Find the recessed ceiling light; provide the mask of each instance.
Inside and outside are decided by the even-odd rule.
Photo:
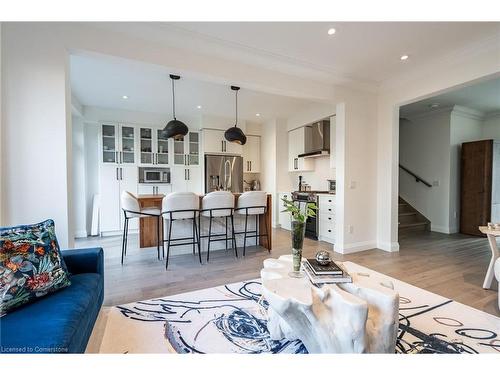
[[[260,117],[260,113],[256,113],[256,116],[259,117]]]
[[[328,32],[327,30],[328,35],[334,35],[336,33],[336,29],[334,28],[330,28],[329,30],[328,28]]]
[[[434,109],[438,108],[440,105],[439,103],[433,103],[429,105],[429,108]]]
[[[122,98],[122,99],[127,100],[129,97],[127,95],[123,95]]]
[[[200,109],[203,107],[200,105],[198,105],[197,108]]]
[[[409,55],[402,55],[400,58],[400,60],[404,61],[408,59],[409,57]]]

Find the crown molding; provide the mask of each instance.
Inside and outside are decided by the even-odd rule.
[[[483,121],[485,117],[485,115],[483,112],[470,108],[464,106],[456,105],[454,106],[453,107],[452,114],[471,119],[476,120]]]
[[[432,117],[440,114],[447,113],[451,114],[452,110],[453,112],[454,106],[452,105],[448,105],[450,106],[444,106],[437,109],[430,109],[426,111],[416,111],[404,114],[401,117],[407,118],[411,120],[414,120],[427,117]]]

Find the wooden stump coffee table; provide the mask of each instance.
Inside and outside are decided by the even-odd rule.
[[[350,262],[342,263],[353,279],[353,283],[329,284],[319,288],[313,285],[308,278],[292,278],[287,275],[292,269],[292,258],[290,254],[276,259],[264,259],[264,267],[261,271],[263,297],[268,301],[268,329],[272,339],[279,340],[285,338],[289,340],[300,339],[310,353],[394,353],[398,329],[399,295],[394,291],[392,281],[367,273],[366,269]]]

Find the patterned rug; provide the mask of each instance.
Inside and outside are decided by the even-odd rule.
[[[182,294],[111,307],[100,349],[101,353],[242,353],[250,354],[308,353],[301,341],[271,340],[266,325],[266,314],[267,304],[261,297],[259,280],[251,280]],[[400,296],[400,317],[396,353],[500,353],[500,318],[429,292],[398,280],[386,277],[392,281]],[[377,273],[365,268],[366,272]]]

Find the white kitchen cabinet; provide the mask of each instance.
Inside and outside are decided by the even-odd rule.
[[[116,165],[110,165],[102,164],[99,169],[100,197],[100,232],[106,232],[115,231],[120,229],[120,201],[119,197],[120,193],[119,174],[119,167]]]
[[[283,203],[282,198],[287,198],[285,199],[291,200],[292,198],[290,191],[285,193],[279,193],[278,198],[279,196],[278,208],[279,206],[279,222],[280,226],[282,229],[291,230],[291,217],[289,212],[282,212],[285,208],[284,201]]]
[[[232,142],[228,142],[224,137],[225,130],[213,129],[202,129],[203,143],[203,152],[210,154],[230,154],[241,155],[243,152],[243,146]]]
[[[166,138],[161,128],[140,126],[139,129],[139,164],[144,166],[159,165],[165,166],[170,164],[169,163],[170,140]]]
[[[136,132],[135,127],[121,124],[106,123],[101,125],[101,133],[100,142],[101,150],[100,155],[102,164],[136,164],[136,159],[135,153],[136,147]]]
[[[335,195],[320,194],[318,202],[319,212],[318,216],[319,224],[319,240],[331,243],[335,243],[336,220],[335,211]]]
[[[171,184],[173,192],[193,192],[197,194],[202,194],[203,192],[202,177],[201,168],[196,166],[174,166],[171,170]]]
[[[243,164],[244,172],[249,173],[260,173],[260,136],[248,135],[246,144],[243,147]]]
[[[305,152],[304,142],[305,136],[305,130],[304,126],[299,128],[295,129],[288,132],[289,158],[289,171],[293,172],[306,171],[310,171],[314,170],[314,160],[311,158],[307,158],[299,157],[297,156]]]
[[[165,194],[165,195],[172,192],[172,188],[171,184],[159,184],[145,183],[142,183],[138,184],[138,193],[139,195],[144,194]]]
[[[100,199],[100,229],[101,233],[120,231],[123,227],[123,223],[124,219],[121,204],[121,196],[122,192],[127,191],[133,194],[137,194],[137,167],[123,164],[119,165],[112,165],[102,164],[99,169]],[[137,229],[137,222],[130,222],[130,229]]]
[[[186,136],[179,140],[173,140],[173,165],[191,166],[189,165],[196,166],[200,165],[200,132],[189,132]]]

